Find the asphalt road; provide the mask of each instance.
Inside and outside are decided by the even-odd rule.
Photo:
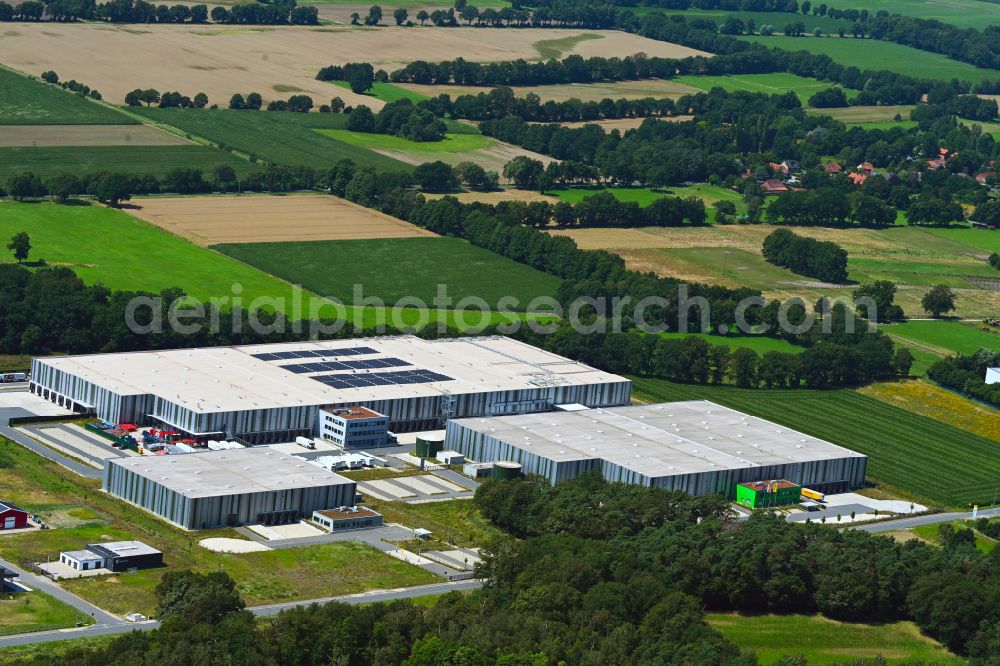
[[[61,454],[16,430],[8,425],[8,420],[13,417],[31,416],[33,414],[25,409],[14,407],[0,408],[0,434],[16,442],[38,454],[84,477],[98,479],[102,478],[103,470],[95,468]]]
[[[371,591],[341,596],[257,606],[247,609],[257,616],[269,617],[291,608],[333,602],[356,604],[384,602],[443,594],[453,591],[472,590],[482,586],[482,582],[476,580],[454,581],[413,587]],[[148,631],[159,627],[159,621],[149,621],[138,623],[127,622],[96,608],[98,623],[87,627],[21,634],[0,638],[0,649],[25,645],[104,636],[126,633],[133,631]],[[74,595],[70,595],[80,604],[91,605]],[[39,585],[38,588],[50,593],[51,591]],[[25,580],[30,588],[33,584]],[[66,601],[78,607],[76,603]]]
[[[884,532],[911,528],[919,526],[962,520],[968,520],[973,518],[972,512],[951,512],[931,514],[888,520],[844,529],[855,529],[873,533]],[[990,518],[1000,517],[1000,508],[979,510],[976,516]]]

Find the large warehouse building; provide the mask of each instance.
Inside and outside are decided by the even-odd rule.
[[[314,511],[355,504],[356,483],[299,458],[261,447],[180,455],[115,458],[106,460],[102,490],[140,507],[184,529],[203,529],[252,523],[283,524],[311,516]]]
[[[660,404],[557,412],[504,417],[472,418],[449,421],[444,445],[480,462],[510,461],[520,463],[525,474],[540,474],[554,484],[596,470],[610,481],[679,490],[698,495],[718,493],[732,498],[737,483],[767,479],[784,479],[825,492],[835,492],[863,485],[867,457],[836,445],[708,401],[698,400]]]
[[[319,434],[319,409],[365,406],[389,417],[389,429],[399,432],[437,428],[447,418],[527,413],[547,410],[557,403],[581,403],[591,407],[624,405],[630,401],[630,381],[502,336],[425,341],[412,335],[376,338],[94,355],[36,358],[32,362],[31,392],[76,411],[94,410],[99,417],[112,422],[163,427],[197,439],[242,438],[252,443],[270,443]]]

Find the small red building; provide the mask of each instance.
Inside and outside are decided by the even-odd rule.
[[[18,529],[28,527],[28,513],[24,510],[14,505],[7,502],[0,502],[0,530],[13,529]]]

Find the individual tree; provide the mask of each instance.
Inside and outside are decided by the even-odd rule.
[[[135,89],[126,94],[124,100],[126,105],[136,107],[141,106],[142,102],[141,96],[143,92],[139,89]]]
[[[414,181],[422,190],[430,192],[443,192],[454,191],[458,185],[451,166],[441,161],[422,163],[414,169],[413,176]]]
[[[247,95],[245,102],[245,108],[249,110],[259,110],[263,104],[262,96],[256,92],[252,92]]]
[[[924,310],[929,313],[935,318],[939,318],[944,314],[955,310],[956,294],[946,285],[936,285],[924,295],[921,300],[921,304]]]
[[[522,155],[516,157],[505,165],[503,170],[503,174],[505,178],[514,183],[516,187],[523,189],[536,189],[538,184],[538,178],[544,171],[544,165],[539,161]]]
[[[400,7],[395,9],[393,13],[393,17],[395,22],[397,26],[401,26],[405,24],[408,18],[408,11],[404,8]]]
[[[105,173],[98,178],[97,183],[94,189],[94,193],[100,202],[104,203],[113,208],[118,208],[122,201],[130,200],[132,191],[130,180],[125,174],[117,173]]]
[[[67,173],[63,173],[50,178],[46,183],[49,193],[57,203],[63,204],[72,196],[81,193],[83,189],[79,179],[75,175]]]
[[[901,347],[896,350],[894,357],[894,366],[897,374],[903,377],[908,377],[915,359],[912,353],[907,347]]]
[[[365,25],[375,26],[379,24],[383,17],[383,12],[380,6],[376,5],[370,6],[369,12],[365,20]]]
[[[59,79],[58,74],[52,70],[48,70],[41,74],[41,79],[48,83],[53,84],[58,83]]]
[[[369,65],[364,65],[348,68],[345,72],[346,79],[352,91],[357,94],[362,94],[371,89],[374,82],[374,73],[373,68]]]
[[[247,108],[245,99],[242,94],[238,93],[231,96],[229,103],[229,109],[236,110],[242,110]]]
[[[752,388],[757,386],[759,382],[760,358],[756,351],[745,347],[739,347],[731,355],[729,361],[729,375],[737,386],[745,388]]]
[[[160,93],[155,89],[150,88],[142,90],[139,96],[140,101],[149,106],[160,101]]]
[[[313,101],[311,97],[307,95],[292,95],[287,102],[287,110],[293,112],[307,112],[311,110],[313,106]]]
[[[242,611],[245,606],[233,580],[224,572],[212,572],[205,574],[195,573],[189,570],[170,570],[162,577],[155,590],[158,601],[156,610],[158,619],[165,623],[175,619],[182,620],[190,626],[213,625],[229,615]]]
[[[331,112],[338,113],[342,112],[345,108],[345,104],[342,98],[338,97],[333,98],[330,103]]]
[[[879,280],[861,286],[855,290],[852,295],[856,303],[856,310],[857,316],[867,319],[872,322],[884,322],[902,319],[904,315],[902,308],[894,303],[894,298],[897,288],[895,283],[887,280]],[[868,301],[874,305],[874,310],[869,311]]]
[[[357,12],[352,12],[350,16],[352,25],[359,25],[360,23],[360,14]]]
[[[423,26],[429,18],[429,14],[426,10],[420,9],[416,15],[417,19]]]
[[[375,115],[367,105],[359,105],[352,110],[348,115],[346,126],[349,131],[371,133],[376,131],[376,119]]]
[[[11,251],[19,264],[27,259],[31,248],[30,237],[26,232],[22,231],[15,234],[7,245],[7,249]]]
[[[236,181],[236,173],[232,166],[228,164],[221,163],[215,165],[213,169],[213,177],[216,184],[226,186],[230,185]]]
[[[205,108],[208,104],[209,99],[205,93],[199,92],[194,96],[193,101],[193,106],[200,109]]]

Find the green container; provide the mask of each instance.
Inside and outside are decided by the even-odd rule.
[[[416,456],[423,458],[433,458],[443,449],[444,441],[443,437],[437,435],[419,436],[416,439]]]
[[[522,477],[522,465],[519,463],[502,461],[504,462],[495,462],[492,468],[491,477],[498,480],[513,480]]]

